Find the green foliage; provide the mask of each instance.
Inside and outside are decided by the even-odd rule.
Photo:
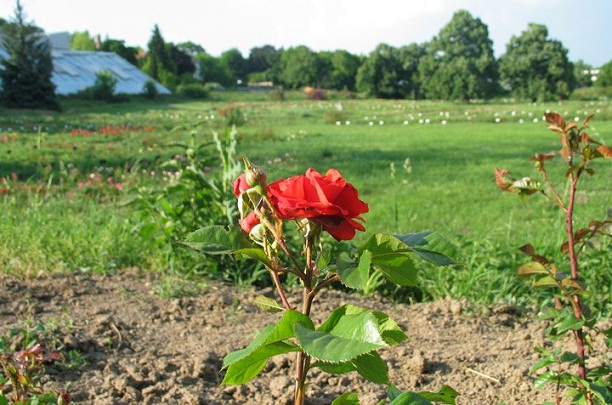
[[[231,79],[231,85],[236,86],[242,83],[246,84],[245,82],[247,75],[247,60],[244,58],[239,50],[235,48],[232,48],[222,53],[220,57],[220,64],[225,68],[229,75]]]
[[[281,52],[279,63],[279,79],[280,83],[290,88],[295,89],[308,86],[318,87],[319,82],[320,60],[316,52],[305,46],[299,46],[295,47],[291,47]]]
[[[324,229],[336,239],[340,238],[324,225],[329,219],[327,212],[317,213],[320,217],[292,218],[281,218],[272,196],[278,183],[266,185],[267,175],[262,169],[253,166],[245,160],[247,169],[233,185],[241,215],[240,228],[234,227],[207,226],[188,235],[182,243],[209,256],[232,254],[256,260],[269,271],[283,305],[270,298],[258,299],[259,305],[268,312],[279,312],[283,314],[277,324],[269,324],[246,348],[229,354],[225,357],[223,365],[226,369],[223,384],[244,384],[263,371],[270,357],[297,351],[296,372],[295,404],[304,404],[306,374],[315,367],[332,374],[342,374],[355,371],[367,380],[379,384],[390,384],[387,366],[375,350],[402,343],[407,337],[397,324],[384,313],[347,305],[337,308],[316,328],[311,318],[312,304],[317,293],[327,286],[337,281],[359,289],[365,288],[371,270],[378,269],[389,281],[402,285],[415,285],[417,276],[414,259],[423,260],[435,265],[455,264],[457,250],[441,236],[432,232],[399,235],[375,234],[351,254],[341,253],[336,264],[332,263],[332,249],[321,243],[320,237]],[[318,175],[320,193],[330,193],[331,187],[347,191],[347,196],[327,205],[339,204],[346,211],[364,212],[368,210],[367,205],[358,199],[357,193],[347,182]],[[279,276],[288,273],[298,278],[304,289],[301,311],[295,310],[288,301]],[[289,244],[282,221],[295,220],[303,246],[294,250]],[[289,204],[296,204],[303,211],[313,202],[304,196],[304,190],[299,190],[295,195],[283,194]],[[281,181],[293,185],[303,177],[297,177]],[[340,403],[350,403],[355,397],[339,398]],[[255,216],[255,224],[250,223],[245,227],[249,216]],[[443,396],[430,393],[423,393],[437,400]],[[353,239],[350,235],[341,234],[340,240]],[[302,252],[303,260],[295,255],[295,251]]]
[[[88,51],[92,51],[96,49],[94,39],[90,36],[89,31],[85,31],[81,32],[75,32],[71,34],[70,39],[71,43],[70,44],[70,49],[73,50]]]
[[[159,93],[156,86],[155,82],[151,80],[147,80],[144,85],[143,88],[143,95],[148,99],[154,99],[158,97]]]
[[[596,86],[600,88],[612,87],[612,59],[610,61],[601,66],[599,70],[600,70],[597,80],[595,83]]]
[[[27,21],[21,2],[17,0],[14,19],[3,25],[2,45],[8,54],[7,58],[0,61],[0,82],[2,86],[0,93],[0,100],[9,108],[59,109],[55,94],[55,86],[51,81],[53,69],[50,46],[42,29]]]
[[[546,26],[532,23],[520,36],[513,36],[507,46],[506,53],[500,57],[500,77],[503,83],[509,86],[512,95],[518,98],[536,101],[542,101],[552,99],[567,99],[575,86],[574,66],[568,60],[567,51],[559,40],[548,39],[548,31]]]
[[[489,98],[496,94],[498,74],[497,65],[487,27],[479,18],[474,18],[467,10],[460,10],[455,13],[450,21],[426,47],[426,54],[420,61],[418,68],[424,95],[429,99],[464,100]]]
[[[201,81],[205,83],[218,83],[224,86],[229,86],[233,85],[231,75],[227,68],[221,63],[220,59],[205,53],[201,53],[196,56],[196,60],[199,65],[198,73],[199,73]]]
[[[127,61],[135,66],[138,66],[137,56],[141,50],[140,48],[127,46],[125,45],[125,41],[106,37],[102,42],[100,47],[100,51],[113,52],[117,54]]]
[[[397,49],[386,44],[379,44],[374,51],[372,51],[357,72],[356,81],[356,86],[358,90],[374,97],[387,98],[402,98],[399,85],[400,81],[404,79],[401,72],[402,66]]]
[[[178,95],[192,99],[206,99],[209,95],[209,91],[207,87],[200,83],[191,83],[189,84],[182,84],[176,87],[176,92]]]
[[[115,98],[115,91],[117,80],[113,74],[109,71],[101,71],[96,74],[96,79],[93,85],[90,90],[92,95],[93,99],[108,102],[112,102]]]
[[[550,129],[560,136],[561,149],[560,154],[564,159],[568,194],[562,196],[549,177],[545,162],[554,158],[554,153],[537,154],[529,159],[534,163],[546,186],[525,187],[536,182],[528,176],[518,181],[504,177],[509,171],[496,169],[496,183],[502,190],[516,193],[523,197],[539,193],[559,207],[565,216],[565,235],[568,239],[561,244],[560,251],[565,257],[570,271],[561,271],[557,266],[528,243],[519,249],[534,261],[522,265],[518,270],[519,276],[533,279],[533,288],[554,287],[558,291],[554,307],[545,309],[542,318],[548,321],[547,335],[550,340],[556,341],[571,333],[576,345],[575,353],[563,352],[561,347],[551,350],[544,348],[536,349],[544,357],[532,368],[532,372],[545,368],[549,369],[535,380],[534,385],[538,389],[547,384],[553,384],[556,390],[556,403],[560,403],[560,386],[567,386],[573,403],[600,404],[609,403],[612,396],[610,389],[610,373],[612,369],[602,355],[601,364],[588,371],[586,347],[590,347],[589,356],[597,356],[587,330],[596,330],[609,338],[609,332],[598,330],[596,325],[597,317],[584,303],[581,297],[589,292],[583,281],[584,268],[579,267],[579,257],[589,241],[597,237],[611,237],[612,218],[601,221],[591,221],[588,227],[574,230],[574,213],[578,184],[582,175],[595,173],[591,166],[592,160],[602,158],[612,158],[612,149],[590,138],[585,131],[593,115],[588,116],[580,126],[574,121],[566,122],[560,114],[546,113],[545,117]],[[578,368],[576,374],[570,374],[563,365],[573,365]],[[560,367],[549,368],[554,364]],[[605,287],[595,285],[596,289]]]

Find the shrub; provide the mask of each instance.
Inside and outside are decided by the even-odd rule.
[[[115,97],[115,91],[117,80],[111,72],[106,70],[102,70],[104,71],[99,71],[96,75],[96,79],[93,86],[90,89],[90,94],[93,99],[103,101],[110,102],[114,101]]]
[[[181,96],[193,99],[203,99],[207,98],[209,94],[209,90],[203,85],[199,83],[192,83],[190,84],[183,84],[179,85],[176,89],[177,94]]]
[[[157,88],[155,84],[152,80],[147,80],[147,81],[143,87],[143,92],[142,94],[148,99],[156,99],[159,94]]]

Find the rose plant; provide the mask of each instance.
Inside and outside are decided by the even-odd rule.
[[[245,160],[246,170],[233,184],[240,214],[239,227],[208,226],[191,233],[182,243],[206,254],[233,254],[241,258],[254,259],[265,266],[273,279],[280,301],[262,296],[257,298],[258,305],[264,310],[281,313],[278,322],[266,326],[246,348],[228,354],[223,360],[224,376],[222,384],[236,385],[248,382],[262,372],[270,357],[295,352],[295,371],[294,404],[303,404],[306,396],[306,382],[308,371],[317,368],[327,373],[342,374],[355,371],[367,380],[388,386],[388,394],[393,404],[427,404],[433,402],[454,404],[457,393],[445,385],[436,392],[403,392],[392,385],[386,365],[376,350],[399,344],[407,338],[396,322],[384,313],[348,305],[341,306],[332,311],[322,324],[316,326],[311,317],[314,300],[320,291],[337,282],[354,289],[365,289],[372,270],[380,271],[388,281],[404,286],[416,285],[417,279],[417,262],[422,261],[441,266],[455,264],[457,252],[447,240],[435,232],[425,232],[405,234],[373,234],[363,244],[335,257],[322,241],[327,233],[336,241],[351,241],[358,231],[365,231],[363,215],[370,209],[359,197],[357,189],[343,178],[337,170],[331,168],[324,175],[311,168],[303,174],[267,183],[267,173]],[[293,307],[288,290],[281,279],[290,274],[298,278],[302,288],[300,305]],[[359,404],[357,394],[348,392],[335,399],[334,404]],[[298,252],[288,244],[289,232],[296,232],[303,244]]]
[[[612,148],[595,141],[586,132],[592,114],[580,126],[575,122],[566,122],[561,115],[554,113],[545,113],[546,121],[550,124],[548,128],[559,135],[561,146],[560,154],[563,159],[568,192],[564,196],[552,182],[544,163],[555,157],[555,153],[539,153],[530,158],[544,182],[526,176],[520,179],[509,178],[509,170],[495,169],[495,179],[498,187],[507,192],[516,193],[524,199],[528,196],[540,194],[562,210],[565,218],[565,242],[560,245],[560,252],[566,256],[566,263],[556,263],[537,252],[532,244],[526,244],[519,249],[533,261],[523,264],[518,270],[518,276],[532,279],[534,288],[555,288],[558,294],[554,298],[554,306],[543,309],[539,317],[549,323],[546,333],[550,340],[558,340],[571,333],[575,342],[575,352],[564,351],[562,346],[552,349],[539,346],[536,350],[543,358],[532,368],[532,372],[546,370],[536,378],[534,385],[538,388],[550,383],[555,386],[555,405],[561,405],[561,386],[569,387],[567,393],[573,404],[612,404],[612,367],[609,362],[610,356],[604,353],[591,369],[587,367],[588,356],[596,356],[592,335],[603,335],[608,351],[612,345],[612,328],[600,329],[597,324],[597,313],[588,308],[581,297],[590,293],[579,273],[585,269],[580,266],[580,256],[589,246],[589,242],[598,237],[612,237],[612,218],[591,221],[588,226],[576,230],[574,216],[578,184],[585,174],[594,175],[593,159],[612,158]],[[576,367],[576,373],[570,372],[570,367]]]

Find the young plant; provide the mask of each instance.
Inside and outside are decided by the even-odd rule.
[[[574,214],[578,185],[583,175],[596,173],[590,164],[595,158],[612,158],[612,149],[593,140],[586,132],[591,115],[579,126],[574,122],[566,123],[561,115],[549,112],[545,116],[550,130],[559,134],[561,145],[560,155],[565,161],[565,176],[568,182],[567,195],[563,196],[551,181],[544,162],[553,158],[556,153],[538,154],[530,158],[543,179],[544,183],[528,177],[517,180],[508,178],[509,171],[496,168],[495,175],[497,184],[502,190],[519,194],[523,199],[527,196],[539,193],[561,209],[565,217],[565,232],[567,239],[560,247],[560,252],[566,256],[569,272],[537,253],[531,243],[521,247],[521,251],[534,260],[521,266],[518,271],[519,276],[532,278],[534,287],[556,287],[558,294],[554,299],[554,307],[544,310],[542,317],[550,322],[546,331],[550,340],[557,340],[569,333],[574,334],[575,352],[562,351],[562,347],[552,350],[541,347],[536,349],[543,358],[532,368],[532,372],[545,368],[549,369],[535,380],[535,386],[540,387],[547,384],[554,384],[556,388],[555,403],[561,404],[560,386],[569,386],[568,394],[572,399],[572,403],[599,404],[612,404],[611,375],[612,369],[605,359],[600,365],[589,370],[586,364],[588,351],[594,351],[588,329],[605,334],[607,347],[611,346],[612,330],[599,331],[596,326],[597,317],[580,298],[589,292],[580,277],[579,255],[587,248],[590,239],[596,236],[611,236],[612,217],[601,221],[591,221],[587,227],[574,230]],[[569,373],[569,365],[576,365],[577,374]]]
[[[57,352],[47,352],[41,344],[34,344],[22,350],[11,352],[9,348],[9,340],[4,337],[0,340],[0,366],[4,375],[0,379],[0,404],[7,404],[9,400],[16,404],[50,404],[65,405],[70,402],[68,395],[64,393],[57,394],[52,392],[44,392],[38,383],[45,363],[63,360],[63,356]]]
[[[267,175],[263,170],[245,161],[247,169],[233,184],[240,214],[239,227],[233,226],[228,229],[219,226],[205,227],[190,234],[183,244],[208,254],[233,254],[241,258],[254,259],[265,266],[273,279],[280,302],[263,296],[256,299],[262,309],[281,314],[278,322],[266,326],[247,347],[227,355],[223,362],[225,373],[222,384],[236,385],[248,382],[263,370],[270,357],[295,352],[294,404],[303,404],[306,396],[306,382],[309,371],[317,368],[327,373],[340,374],[355,371],[371,382],[388,385],[392,404],[428,404],[432,401],[454,404],[457,393],[446,385],[437,392],[412,393],[400,391],[391,384],[386,365],[376,350],[402,343],[407,337],[395,322],[385,314],[351,305],[344,305],[332,311],[321,325],[315,325],[311,317],[317,294],[337,281],[350,288],[366,289],[372,271],[379,271],[387,281],[410,287],[417,282],[417,259],[443,266],[455,263],[456,249],[436,232],[425,232],[410,234],[374,234],[362,245],[333,259],[328,243],[322,243],[327,233],[337,242],[352,240],[357,231],[365,231],[362,215],[368,212],[369,206],[358,198],[358,191],[332,168],[324,176],[310,168],[304,174],[267,184]],[[302,288],[301,299],[290,296],[281,278],[290,275],[299,279]],[[335,404],[358,404],[357,393],[347,393],[336,399]],[[296,251],[288,243],[294,231],[302,240],[301,248]],[[292,304],[297,298],[299,305]]]

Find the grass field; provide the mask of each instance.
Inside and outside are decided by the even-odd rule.
[[[493,168],[507,168],[517,177],[537,175],[527,158],[535,153],[559,149],[557,135],[547,130],[542,118],[545,111],[554,111],[579,121],[594,113],[589,135],[596,140],[612,145],[612,107],[609,101],[578,101],[544,104],[499,102],[475,104],[366,100],[311,101],[293,93],[284,101],[270,102],[263,95],[219,94],[213,101],[188,103],[175,100],[106,105],[67,101],[63,113],[0,111],[0,172],[6,192],[0,197],[3,219],[0,223],[0,264],[4,272],[26,275],[52,271],[87,271],[106,272],[134,265],[154,272],[173,267],[167,251],[143,240],[135,230],[142,215],[122,203],[140,188],[164,185],[169,176],[163,163],[183,150],[166,146],[172,142],[189,140],[191,131],[202,141],[211,141],[211,131],[222,131],[229,121],[237,118],[245,123],[238,128],[238,153],[263,166],[271,180],[304,172],[309,166],[323,172],[334,166],[360,191],[360,197],[371,206],[366,218],[367,235],[377,231],[404,233],[432,229],[445,235],[463,249],[465,264],[454,269],[424,271],[424,298],[438,298],[450,295],[486,304],[499,301],[514,301],[528,290],[524,282],[515,278],[514,271],[523,260],[515,248],[529,242],[555,258],[563,237],[560,231],[563,220],[556,209],[539,197],[523,204],[516,196],[503,193],[494,185]],[[593,166],[598,174],[583,183],[576,214],[579,226],[591,219],[603,219],[612,204],[610,185],[612,170],[609,161],[599,161]],[[608,245],[586,257],[595,274],[589,278],[602,287],[600,305],[610,312],[611,256]],[[562,171],[562,161],[549,164],[551,171]],[[562,182],[562,173],[553,178]]]

